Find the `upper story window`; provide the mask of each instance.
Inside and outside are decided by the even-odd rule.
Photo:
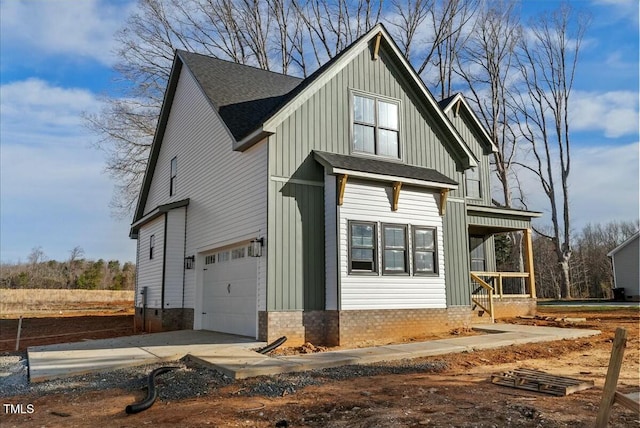
[[[149,244],[149,259],[153,259],[154,258],[155,240],[155,235],[151,235],[150,237]]]
[[[174,195],[176,191],[177,177],[177,157],[175,157],[171,159],[170,170],[170,196]]]
[[[470,169],[466,170],[465,174],[466,184],[466,196],[470,198],[481,198],[481,194],[480,175],[478,166]]]
[[[373,97],[369,97],[358,95],[353,95],[353,151],[358,152],[398,158],[400,157],[399,144],[399,134],[398,103]]]

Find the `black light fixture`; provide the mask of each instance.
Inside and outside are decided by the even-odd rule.
[[[195,260],[195,256],[192,255],[192,256],[185,257],[184,261],[184,265],[185,269],[192,269],[194,268]]]
[[[250,247],[250,256],[255,257],[261,257],[262,255],[262,249],[264,245],[264,238],[260,237],[262,238],[257,238],[251,241],[250,242],[251,246]]]

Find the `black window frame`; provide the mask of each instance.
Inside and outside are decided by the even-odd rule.
[[[438,260],[438,231],[437,227],[423,226],[412,226],[412,248],[413,266],[412,270],[414,276],[435,276],[439,275]],[[428,250],[418,249],[416,235],[419,230],[426,230],[433,233],[433,250]],[[425,253],[433,253],[433,271],[417,271],[416,255],[418,252]]]
[[[353,153],[364,154],[374,156],[378,156],[390,159],[402,159],[400,127],[400,115],[401,105],[400,100],[390,99],[383,97],[368,94],[356,93],[352,93],[351,100],[351,148]],[[373,128],[374,132],[374,152],[355,150],[355,125]],[[374,113],[373,111],[374,120],[373,124],[367,122],[357,121],[355,115],[355,98],[358,97],[373,100],[374,104]],[[396,105],[397,111],[397,129],[381,126],[379,118],[379,102]],[[395,132],[397,135],[397,155],[393,156],[381,154],[379,145],[380,139],[380,130]]]
[[[468,169],[465,173],[465,197],[473,199],[482,199],[482,190],[480,170],[479,165]],[[474,184],[473,185],[474,192],[477,188],[477,197],[475,194],[471,195],[471,190],[472,188],[470,184]],[[472,171],[474,174],[472,177],[470,174]]]
[[[382,241],[382,267],[381,271],[383,275],[409,275],[410,273],[409,259],[408,257],[410,245],[409,246],[408,231],[408,224],[384,223],[381,225]],[[387,263],[386,250],[396,250],[400,247],[388,247],[386,240],[386,228],[402,228],[404,233],[404,245],[403,249],[404,255],[404,270],[402,271],[387,269]]]
[[[172,196],[176,193],[177,175],[177,156],[175,156],[171,159],[170,166],[170,196]]]
[[[150,235],[149,246],[149,258],[151,261],[154,257],[155,241],[155,234],[151,234],[153,235]]]
[[[377,222],[353,220],[349,220],[348,223],[348,270],[349,274],[366,275],[378,275],[378,240],[377,233],[378,226]],[[372,249],[373,251],[372,270],[362,269],[354,269],[353,264],[354,261],[353,256],[353,249],[369,249],[369,247],[359,246],[354,247],[352,244],[352,225],[369,225],[373,227],[373,235],[372,239],[373,245]]]

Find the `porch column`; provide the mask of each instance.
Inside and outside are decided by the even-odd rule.
[[[534,266],[532,246],[532,241],[531,230],[527,228],[523,232],[523,236],[524,240],[523,244],[524,252],[524,270],[530,275],[526,278],[526,282],[528,285],[530,290],[530,294],[531,298],[536,298],[535,278],[534,271]]]

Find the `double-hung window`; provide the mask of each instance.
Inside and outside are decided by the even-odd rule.
[[[423,274],[436,274],[437,270],[436,228],[418,227],[413,227],[413,243],[414,269],[414,274],[418,275]]]
[[[469,169],[465,172],[466,190],[466,196],[470,198],[474,198],[478,199],[481,198],[481,194],[480,175],[478,166],[473,168]]]
[[[370,273],[376,272],[376,257],[377,259],[376,250],[377,244],[376,231],[376,224],[369,222],[357,222],[353,221],[349,223],[349,240],[350,244],[349,263],[349,272]]]
[[[407,252],[407,225],[390,225],[386,224],[381,227],[383,227],[383,243],[384,247],[383,258],[384,274],[401,274],[408,273]]]
[[[170,196],[174,195],[176,191],[177,177],[177,157],[175,157],[171,159],[170,168]]]
[[[398,103],[373,97],[353,95],[353,152],[365,153],[396,158],[400,158],[399,141],[399,134]]]

